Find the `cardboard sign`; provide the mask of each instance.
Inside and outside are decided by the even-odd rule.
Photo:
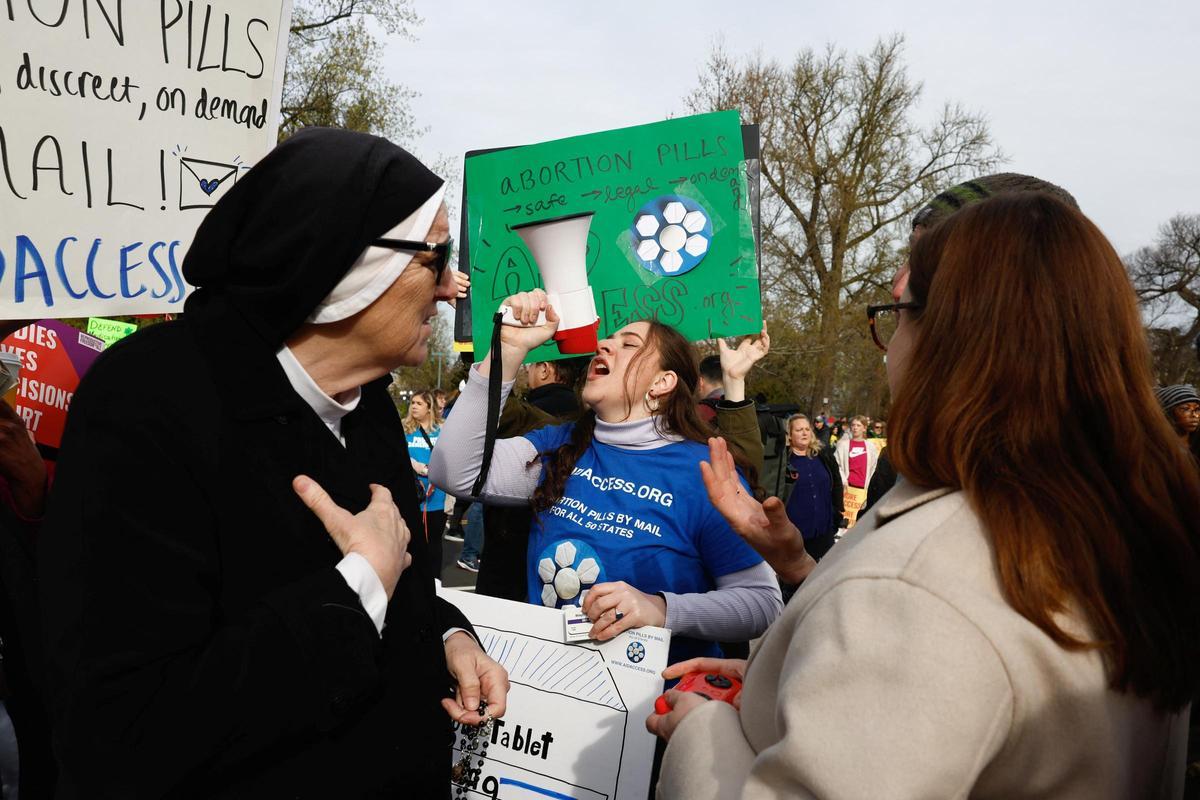
[[[22,362],[15,409],[35,438],[44,457],[53,460],[60,445],[70,403],[82,377],[105,346],[103,341],[57,320],[41,320],[16,331],[0,343],[0,350],[21,356]]]
[[[849,522],[849,527],[853,527],[857,520],[857,517],[866,502],[868,493],[866,488],[858,488],[850,486],[844,486],[844,515]]]
[[[471,273],[471,327],[476,352],[488,350],[492,314],[507,295],[543,286],[537,266],[512,226],[592,212],[587,248],[587,270],[603,338],[632,321],[655,318],[680,330],[690,341],[759,331],[762,323],[753,216],[758,191],[747,182],[747,163],[738,113],[731,110],[509,149],[468,154],[465,167],[464,254]],[[551,360],[560,356],[551,343],[531,352],[529,361]]]
[[[13,2],[0,12],[0,198],[0,320],[180,311],[188,289],[180,273],[183,257],[204,215],[275,142],[292,0],[167,0],[152,2]]]
[[[136,324],[101,318],[94,317],[88,319],[87,333],[103,341],[107,347],[139,329]]]
[[[470,620],[487,653],[508,670],[511,686],[505,716],[495,723],[485,754],[470,757],[466,788],[469,797],[504,798],[573,798],[577,800],[646,800],[656,739],[645,730],[645,722],[664,686],[660,674],[666,666],[671,632],[660,628],[635,628],[607,642],[565,643],[562,611],[452,590],[441,590],[441,596],[458,606]],[[456,730],[452,761],[458,762],[467,739],[463,731]]]

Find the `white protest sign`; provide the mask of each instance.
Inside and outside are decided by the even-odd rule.
[[[563,643],[563,611],[452,590],[441,590],[441,596],[458,606],[471,622],[487,653],[508,670],[511,685],[506,716],[496,721],[483,755],[481,745],[470,759],[466,787],[468,796],[507,800],[562,800],[646,800],[656,739],[645,730],[645,722],[663,688],[661,673],[666,666],[671,632],[660,628],[632,629],[608,642]],[[467,736],[456,729],[453,760],[458,762]]]
[[[290,0],[8,0],[0,5],[0,319],[81,317],[180,311],[188,289],[182,278],[182,259],[203,216],[275,142],[291,6]]]

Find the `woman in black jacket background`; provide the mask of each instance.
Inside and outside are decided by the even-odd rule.
[[[803,534],[806,550],[815,558],[819,559],[832,547],[838,530],[845,527],[842,481],[831,448],[824,448],[814,432],[808,417],[802,414],[795,414],[788,418],[788,453],[786,509],[790,520]]]

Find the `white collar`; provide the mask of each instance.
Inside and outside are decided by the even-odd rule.
[[[353,389],[351,399],[345,403],[339,403],[323,391],[304,368],[285,344],[275,354],[291,385],[296,392],[312,409],[344,446],[345,440],[341,433],[341,419],[356,408],[361,398],[361,386]]]

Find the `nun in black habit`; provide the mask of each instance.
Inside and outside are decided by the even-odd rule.
[[[435,595],[421,536],[407,537],[423,528],[401,421],[386,391],[390,369],[423,362],[436,302],[456,295],[444,253],[371,245],[379,238],[441,242],[449,238],[440,180],[404,150],[374,136],[319,129],[301,132],[264,157],[207,215],[184,262],[185,277],[196,287],[180,320],[141,330],[101,356],[74,397],[39,553],[61,797],[448,797],[452,718],[476,723],[478,695],[502,713],[508,684],[505,671],[483,653],[459,611]]]

